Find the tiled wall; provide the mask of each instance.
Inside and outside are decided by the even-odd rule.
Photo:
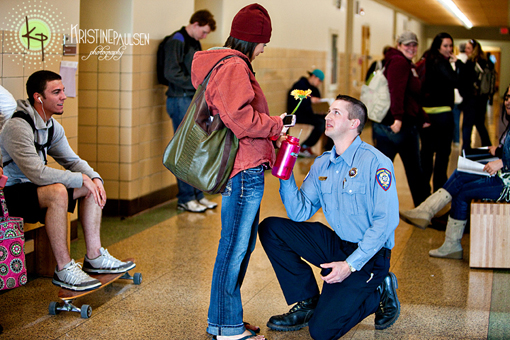
[[[162,153],[172,134],[172,126],[165,109],[165,87],[157,84],[155,71],[157,43],[153,41],[149,44],[141,46],[130,46],[118,60],[102,60],[97,56],[92,56],[83,61],[96,46],[89,44],[82,45],[80,55],[80,93],[79,142],[80,150],[86,150],[81,155],[95,165],[105,181],[105,186],[110,201],[110,209],[117,201],[118,207],[113,209],[122,215],[129,215],[141,209],[139,198],[148,196],[152,200],[158,199],[154,194],[176,183],[174,176],[162,165]],[[168,199],[170,196],[163,194],[163,198]],[[112,46],[111,50],[118,49]]]
[[[63,124],[71,146],[78,154],[100,173],[104,180],[109,201],[105,213],[127,216],[175,197],[177,191],[175,178],[162,164],[162,154],[173,133],[172,123],[165,110],[165,87],[157,83],[155,69],[157,48],[161,40],[151,40],[149,45],[128,47],[118,60],[99,60],[99,56],[88,56],[97,46],[90,44],[79,45],[79,56],[50,55],[46,57],[46,62],[34,65],[24,64],[23,56],[2,50],[0,68],[1,82],[17,99],[26,98],[25,83],[28,76],[37,69],[48,69],[59,73],[60,60],[79,61],[77,77],[78,98],[68,98],[65,103],[65,115],[56,118]],[[267,98],[272,116],[285,112],[287,92],[295,81],[314,68],[326,69],[326,52],[266,48],[265,52],[254,61],[254,70]],[[11,32],[2,32],[2,39]],[[346,57],[339,55],[340,64]],[[58,166],[54,161],[51,166]],[[112,52],[117,47],[111,47]]]
[[[12,38],[13,34],[18,34],[18,32],[4,31],[0,31],[0,84],[10,92],[16,100],[21,99],[27,99],[26,89],[25,85],[28,78],[33,72],[40,70],[49,70],[58,73],[60,72],[60,61],[78,61],[78,56],[64,56],[61,54],[46,54],[44,62],[39,59],[38,60],[28,59],[24,53],[8,49],[9,44],[5,43]],[[67,97],[64,106],[64,115],[60,116],[54,116],[53,118],[60,122],[64,128],[70,145],[73,150],[78,153],[78,98]],[[50,157],[48,157],[48,165],[55,168],[62,168]],[[62,36],[58,35],[57,39],[62,42]],[[77,73],[76,80],[77,85],[79,77]],[[72,219],[75,220],[77,215],[75,214]]]

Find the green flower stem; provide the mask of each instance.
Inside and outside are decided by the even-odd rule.
[[[290,115],[294,114],[300,105],[303,99],[304,98],[300,98],[300,101],[299,102],[293,111]]]

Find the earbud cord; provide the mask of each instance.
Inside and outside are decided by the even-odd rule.
[[[42,100],[40,100],[41,104],[41,108],[42,108],[45,120],[45,123],[47,123],[47,118],[45,113],[44,106]]]

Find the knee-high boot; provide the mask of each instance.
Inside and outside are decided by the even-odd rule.
[[[417,207],[411,210],[405,211],[399,211],[400,218],[406,222],[422,229],[426,229],[434,215],[447,205],[452,199],[452,196],[444,189],[442,188],[437,191],[431,195],[423,202]]]
[[[429,252],[429,256],[434,257],[446,258],[453,259],[462,259],[463,255],[463,249],[461,245],[461,241],[467,221],[465,220],[457,220],[449,217],[445,233],[445,240],[443,244],[440,248],[431,250]]]

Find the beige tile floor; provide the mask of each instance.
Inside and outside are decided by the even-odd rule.
[[[211,339],[205,330],[206,326],[210,282],[220,230],[219,209],[201,214],[175,213],[175,201],[158,208],[129,219],[105,219],[109,226],[104,238],[111,253],[121,258],[136,257],[137,271],[143,273],[143,283],[138,286],[126,281],[118,281],[105,288],[76,301],[76,305],[89,304],[93,309],[91,319],[82,319],[78,313],[62,313],[52,317],[47,311],[50,301],[57,301],[57,288],[51,284],[51,279],[39,278],[29,281],[26,286],[0,294],[0,323],[4,328],[3,339]],[[444,237],[444,232],[432,229],[420,230],[402,222],[396,230],[396,245],[392,252],[391,269],[397,276],[399,284],[398,294],[402,307],[401,316],[390,329],[375,332],[371,315],[342,338],[351,339],[510,339],[509,293],[510,279],[508,271],[479,270],[468,268],[469,236],[462,238],[466,256],[462,261],[436,259],[428,257],[428,250],[440,246]],[[307,328],[294,332],[282,333],[268,330],[265,324],[271,315],[279,314],[288,310],[274,273],[261,246],[257,243],[242,290],[245,320],[260,326],[268,339],[278,340],[311,339]],[[278,181],[267,172],[266,189],[261,208],[261,218],[274,215],[285,216],[285,211],[278,194]],[[400,207],[404,209],[413,207],[401,161],[397,157],[395,165]],[[295,169],[298,182],[302,180],[312,162],[307,159],[300,159]],[[368,128],[362,138],[370,143],[371,135]],[[312,219],[326,222],[320,211]],[[73,243],[73,252],[80,248],[79,241]],[[212,196],[212,200],[221,203],[221,196]],[[135,233],[126,229],[137,229]]]

